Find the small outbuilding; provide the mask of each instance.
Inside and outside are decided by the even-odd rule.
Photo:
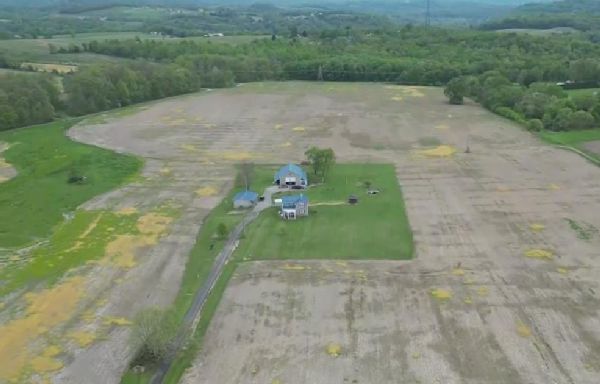
[[[281,200],[281,211],[280,213],[282,218],[287,220],[291,219],[294,220],[301,216],[308,216],[309,202],[308,198],[305,195],[301,194],[299,195],[293,195],[283,196]]]
[[[253,206],[257,203],[258,199],[258,193],[251,191],[245,190],[247,191],[240,192],[235,195],[233,201],[233,205],[235,209],[244,208],[249,208]]]
[[[295,164],[289,164],[279,169],[279,170],[274,177],[274,184],[278,185],[281,187],[286,187],[294,189],[299,188],[304,188],[308,187],[308,180],[306,172],[299,166]]]

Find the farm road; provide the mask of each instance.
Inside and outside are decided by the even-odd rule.
[[[273,186],[265,189],[264,194],[264,200],[257,203],[251,211],[247,213],[239,224],[230,233],[224,246],[217,256],[207,280],[195,295],[192,305],[186,314],[182,326],[182,330],[195,328],[200,316],[202,309],[208,298],[212,290],[222,273],[225,266],[236,248],[241,236],[247,226],[259,216],[262,211],[272,206],[272,194],[279,189]],[[167,360],[161,363],[157,371],[150,382],[153,384],[158,384],[162,383],[165,376],[173,363],[174,355]],[[180,344],[186,341],[181,340]],[[182,333],[187,335],[187,332]]]

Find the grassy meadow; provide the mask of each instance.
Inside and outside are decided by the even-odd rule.
[[[585,95],[591,95],[595,96],[599,94],[600,94],[600,88],[584,88],[586,89],[582,89],[568,90],[567,92],[570,96]]]
[[[6,142],[11,146],[3,154],[5,160],[18,170],[17,176],[0,184],[0,215],[3,219],[0,223],[0,248],[25,246],[48,237],[54,228],[65,219],[63,215],[74,211],[81,204],[95,196],[108,191],[124,183],[139,171],[143,162],[135,157],[118,154],[107,150],[74,142],[65,136],[65,131],[73,124],[74,120],[64,120],[52,123],[8,131],[0,133],[0,141]],[[87,180],[80,184],[69,184],[68,180],[71,175],[85,176]]]
[[[590,150],[588,143],[600,141],[600,128],[588,130],[559,132],[543,131],[539,133],[540,137],[544,140],[552,144],[563,146],[570,147],[580,152],[585,154],[588,159],[600,166],[600,153],[596,150]]]

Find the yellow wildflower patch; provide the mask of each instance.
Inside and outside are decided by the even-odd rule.
[[[16,318],[0,326],[0,381],[13,381],[20,377],[29,364],[35,372],[49,372],[62,368],[62,363],[51,356],[53,351],[46,350],[44,355],[36,357],[36,352],[31,350],[30,345],[53,328],[62,324],[71,318],[85,292],[85,286],[83,277],[73,277],[51,288],[40,291],[24,294],[27,302],[25,313],[22,317]]]
[[[131,321],[125,318],[121,317],[110,317],[110,316],[104,318],[103,324],[106,325],[127,326],[132,325]]]
[[[90,345],[96,340],[96,336],[95,334],[91,332],[81,331],[74,331],[76,332],[71,332],[68,336],[68,337],[76,342],[80,347],[84,348]]]
[[[342,351],[342,349],[340,345],[336,343],[331,343],[327,345],[326,350],[327,354],[333,357],[337,357],[341,355]]]
[[[215,187],[211,186],[205,186],[207,187],[198,188],[200,189],[196,190],[196,194],[201,197],[205,197],[214,196],[218,194],[218,190]]]
[[[538,232],[543,231],[545,228],[546,227],[542,224],[536,223],[531,223],[529,227],[531,231]]]
[[[526,250],[525,255],[526,257],[540,259],[548,259],[548,260],[553,258],[553,253],[547,250],[541,249],[531,249],[527,251]]]
[[[455,154],[457,149],[453,147],[448,145],[440,145],[439,147],[424,150],[420,150],[419,149],[418,154],[429,157],[449,157]]]
[[[303,270],[310,269],[309,267],[302,265],[298,264],[294,264],[286,263],[282,268],[282,269],[287,270]]]
[[[521,322],[519,322],[518,324],[517,322],[517,326],[516,330],[518,335],[525,338],[528,337],[530,337],[532,333],[530,328]]]
[[[438,288],[431,290],[431,295],[437,299],[442,300],[447,300],[451,299],[452,295],[450,291]]]
[[[149,213],[140,217],[137,222],[136,226],[140,233],[133,235],[129,234],[116,236],[114,240],[107,244],[104,257],[99,263],[104,265],[109,264],[122,268],[131,268],[136,265],[135,258],[137,251],[140,249],[157,243],[159,238],[166,230],[169,224],[172,222],[173,218],[155,213]]]

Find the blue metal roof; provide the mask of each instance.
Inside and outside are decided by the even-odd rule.
[[[258,193],[251,191],[246,191],[240,192],[235,195],[234,200],[234,201],[245,200],[252,201],[256,201],[258,198]]]
[[[287,195],[282,197],[282,205],[285,206],[296,206],[297,204],[301,202],[306,203],[309,201],[307,196],[302,194],[298,195]]]
[[[274,181],[282,179],[281,178],[286,176],[287,174],[292,173],[307,181],[307,175],[305,171],[299,166],[291,163],[287,165],[282,167],[275,175]]]

